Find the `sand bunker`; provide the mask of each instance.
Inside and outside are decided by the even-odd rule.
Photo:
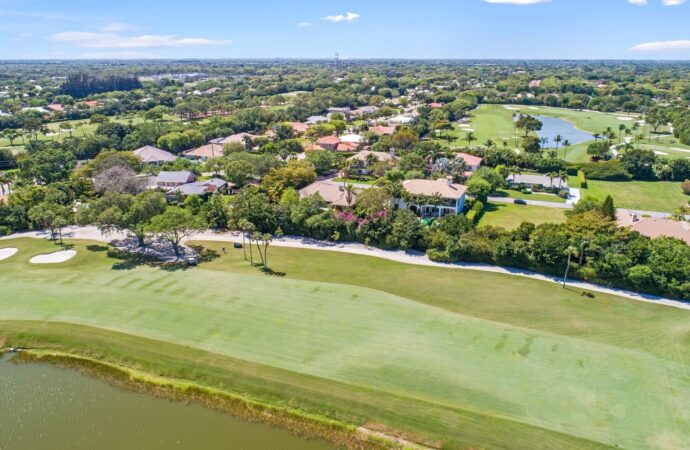
[[[515,111],[519,110],[519,108],[510,106],[504,106],[505,109]]]
[[[48,254],[38,255],[30,259],[29,263],[40,264],[44,264],[59,263],[64,262],[69,260],[75,256],[77,252],[74,250],[66,250]]]
[[[686,149],[679,148],[675,147],[672,147],[673,150],[683,152],[690,153],[690,150]]]
[[[663,156],[664,155],[668,155],[668,153],[660,151],[654,151],[654,154]]]
[[[630,121],[634,120],[633,118],[629,117],[617,117],[618,120],[625,121]]]
[[[18,249],[16,248],[4,248],[0,249],[0,261],[1,261],[10,257],[17,253]]]
[[[529,109],[534,110],[539,110],[539,108],[537,107],[530,106]]]

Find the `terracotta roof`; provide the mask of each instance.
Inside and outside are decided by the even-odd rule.
[[[244,133],[240,133],[229,136],[219,141],[220,144],[237,143],[244,143],[244,140],[243,140],[245,136],[249,136],[251,138],[256,138],[257,136],[248,133],[242,132]]]
[[[134,152],[132,153],[145,163],[153,163],[173,161],[177,158],[174,155],[164,150],[148,145],[132,151]]]
[[[316,142],[319,145],[336,145],[340,143],[340,138],[336,136],[332,135],[328,136],[326,136],[318,139]]]
[[[636,214],[623,211],[617,211],[618,225],[628,227],[644,236],[652,238],[665,237],[670,237],[680,239],[690,245],[690,223],[685,221],[677,221],[669,219],[651,218],[641,218]]]
[[[223,145],[219,144],[206,144],[206,145],[193,149],[183,152],[183,155],[187,157],[202,158],[207,159],[220,157],[224,156]]]
[[[306,142],[308,143],[304,143],[303,146],[305,149],[305,151],[322,151],[326,150],[322,147],[316,144],[311,142]]]
[[[436,109],[441,108],[445,105],[442,103],[437,102],[433,102],[427,105],[432,109]]]
[[[309,129],[309,125],[306,124],[301,122],[291,122],[290,124],[294,132],[303,133],[307,131]]]
[[[64,110],[64,106],[61,104],[51,104],[47,105],[47,108],[53,111],[62,111]]]
[[[299,192],[300,197],[303,198],[311,196],[317,193],[328,203],[336,206],[347,207],[354,205],[357,197],[357,191],[355,190],[352,194],[352,199],[350,204],[347,203],[346,194],[343,188],[343,186],[321,181],[317,181],[301,189]]]
[[[458,158],[462,158],[468,166],[473,166],[480,165],[483,160],[483,158],[465,153],[456,153],[455,157]]]
[[[358,144],[347,142],[339,142],[336,147],[336,151],[345,152],[349,152],[357,150]]]
[[[445,179],[434,180],[416,179],[403,181],[402,184],[403,188],[409,193],[415,195],[419,195],[432,196],[438,193],[443,198],[452,199],[456,200],[462,197],[466,193],[467,187],[463,185],[453,183],[452,185]]]
[[[375,134],[380,135],[391,135],[395,133],[395,131],[396,127],[392,126],[373,126],[375,127],[370,127],[369,130],[370,131]]]

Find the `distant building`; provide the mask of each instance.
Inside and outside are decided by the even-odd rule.
[[[178,193],[183,196],[196,195],[200,196],[217,192],[226,192],[229,187],[234,187],[234,185],[230,185],[224,180],[217,178],[213,178],[205,181],[197,181],[185,184],[171,189],[168,193]]]
[[[561,190],[568,190],[568,185],[567,181],[557,178],[551,179],[544,175],[522,174],[520,175],[511,175],[506,178],[507,183],[512,186],[525,186],[531,188],[542,188],[546,189],[555,188]]]
[[[380,136],[383,135],[390,135],[394,134],[396,130],[396,126],[373,126],[369,128],[369,131],[375,134]]]
[[[372,115],[377,113],[380,108],[376,106],[365,106],[355,109],[353,112],[354,116]]]
[[[164,150],[148,145],[133,151],[133,154],[138,158],[144,163],[149,164],[154,164],[159,165],[166,162],[171,162],[177,159],[174,155]]]
[[[328,122],[329,120],[327,117],[318,115],[316,116],[310,116],[305,122],[309,125],[314,125],[320,123]]]
[[[435,180],[417,179],[403,181],[402,186],[407,195],[401,198],[394,199],[395,206],[401,209],[408,209],[412,211],[416,214],[423,217],[442,217],[449,214],[458,214],[462,213],[465,204],[467,187],[463,185],[453,183],[451,178]],[[440,197],[440,202],[437,204],[429,200],[436,196]]]
[[[478,170],[481,166],[483,158],[465,153],[456,153],[455,156],[457,159],[461,159],[465,162],[466,170],[466,175],[470,174]]]
[[[346,160],[352,163],[356,172],[362,175],[368,175],[370,167],[370,159],[375,159],[376,163],[383,162],[395,163],[399,158],[391,153],[381,152],[377,152],[366,150],[362,150]]]
[[[181,171],[162,171],[157,175],[156,180],[156,186],[162,188],[173,188],[181,186],[185,184],[191,183],[196,180],[196,176],[190,171],[183,170]]]
[[[400,115],[392,118],[388,120],[388,126],[406,125],[411,123],[414,119],[414,117],[408,116]]]
[[[302,134],[309,130],[309,125],[305,123],[299,122],[291,122],[289,123],[292,128],[293,132],[300,134]]]
[[[316,145],[326,150],[336,151],[338,146],[341,142],[340,138],[335,135],[325,136],[318,139],[317,138]]]

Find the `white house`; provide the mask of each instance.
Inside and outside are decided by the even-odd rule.
[[[416,179],[403,181],[402,186],[407,195],[407,199],[403,198],[396,198],[394,201],[395,206],[401,209],[408,209],[423,217],[442,217],[449,214],[458,214],[462,213],[465,204],[467,187],[459,184],[453,183],[451,178],[434,180]],[[440,202],[437,204],[429,200],[436,196],[440,197]]]

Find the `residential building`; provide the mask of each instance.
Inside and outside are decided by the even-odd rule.
[[[309,130],[309,125],[305,123],[299,122],[291,122],[289,123],[292,128],[293,132],[297,133],[298,134],[302,134]]]
[[[309,125],[314,125],[320,123],[328,122],[329,120],[327,117],[319,115],[315,116],[310,116],[305,122]]]
[[[345,187],[341,185],[323,181],[317,181],[299,190],[299,194],[300,198],[304,198],[309,197],[318,193],[324,201],[338,209],[344,209],[352,207],[356,202],[359,190],[354,188],[349,199]]]
[[[369,131],[375,134],[380,136],[385,135],[390,135],[394,134],[396,130],[396,126],[373,126],[369,128]]]
[[[166,162],[171,162],[176,160],[176,156],[164,150],[148,145],[133,151],[133,154],[138,158],[145,164],[154,164],[159,165]]]
[[[245,144],[245,138],[247,137],[251,139],[257,138],[258,136],[243,132],[242,133],[238,133],[219,140],[215,142],[223,145],[232,143],[236,143]]]
[[[637,213],[623,210],[617,210],[617,222],[620,227],[627,227],[638,232],[642,235],[652,238],[662,237],[668,237],[680,239],[690,245],[690,222],[684,221],[676,221],[671,219],[643,217]]]
[[[530,188],[536,188],[549,189],[553,188],[561,190],[568,190],[568,184],[566,180],[562,180],[558,178],[550,179],[548,176],[535,174],[521,174],[519,175],[511,175],[506,178],[507,183],[512,186],[522,186]]]
[[[318,139],[317,138],[316,145],[326,150],[336,151],[338,146],[341,142],[340,138],[336,135],[325,136]]]
[[[410,116],[399,115],[392,118],[388,120],[388,126],[406,125],[411,123],[414,119],[414,117]]]
[[[185,184],[191,183],[196,180],[196,176],[190,171],[183,170],[181,171],[162,171],[157,175],[156,180],[156,186],[162,188],[173,188],[181,186]]]
[[[386,162],[395,163],[399,158],[392,153],[380,152],[376,152],[367,150],[363,150],[347,159],[347,161],[353,163],[353,167],[356,172],[361,175],[369,175],[370,160],[375,160],[377,163],[382,162]]]
[[[193,149],[185,151],[182,155],[186,158],[193,160],[200,161],[205,161],[209,159],[221,157],[224,155],[224,149],[222,144],[214,143],[210,143],[203,146]]]
[[[410,210],[422,217],[442,217],[449,214],[457,214],[462,213],[465,204],[467,187],[459,184],[454,183],[450,177],[436,180],[416,179],[403,181],[402,186],[407,195],[402,198],[395,198],[394,203],[397,208]],[[435,198],[439,199],[438,203],[432,200]]]
[[[229,183],[224,180],[217,178],[213,178],[205,181],[196,181],[178,186],[178,187],[173,188],[168,192],[169,194],[178,193],[185,197],[191,195],[196,195],[200,196],[217,192],[226,192],[230,188],[234,187],[234,185]]]
[[[372,115],[377,113],[380,108],[376,106],[365,106],[355,109],[353,112],[354,116]]]
[[[466,170],[465,174],[470,175],[479,169],[483,160],[483,158],[465,153],[456,153],[455,156],[456,158],[461,159],[465,162]]]

